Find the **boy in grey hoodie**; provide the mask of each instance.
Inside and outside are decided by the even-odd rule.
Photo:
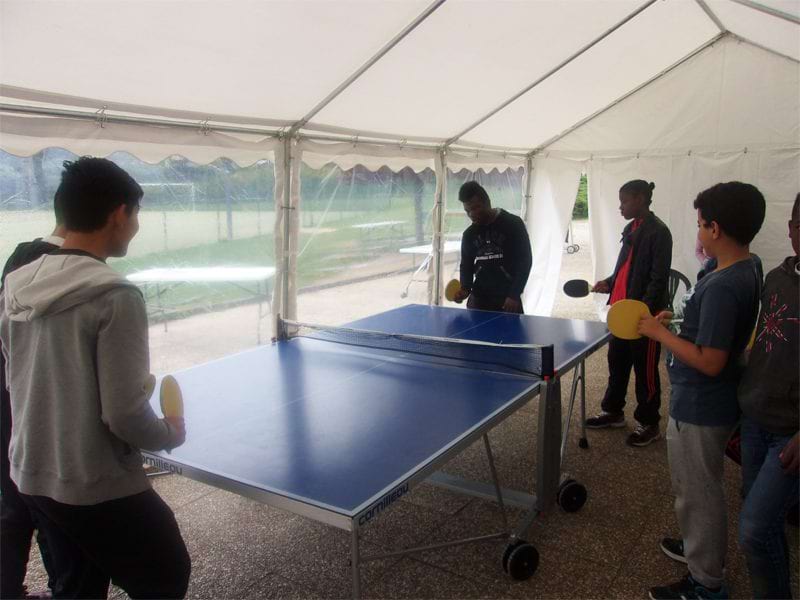
[[[65,165],[59,190],[67,233],[62,248],[9,274],[0,303],[0,339],[7,363],[7,382],[12,402],[11,477],[45,530],[59,577],[57,597],[106,598],[111,579],[134,598],[182,598],[186,593],[191,563],[172,511],[148,485],[138,448],[157,450],[179,447],[186,437],[182,418],[157,418],[148,402],[152,386],[149,370],[148,330],[144,300],[139,290],[105,263],[108,257],[126,255],[128,245],[138,230],[138,211],[143,189],[123,170],[106,159],[85,157]]]

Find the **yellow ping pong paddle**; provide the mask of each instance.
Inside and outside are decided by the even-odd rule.
[[[160,391],[160,403],[162,412],[165,417],[184,417],[184,406],[182,394],[177,380],[172,375],[167,375],[162,379]]]
[[[638,324],[641,318],[650,314],[649,309],[645,303],[637,300],[628,299],[624,299],[614,303],[609,310],[607,317],[607,325],[610,332],[616,337],[621,339],[632,340],[642,338],[638,331]]]
[[[446,299],[451,302],[455,300],[456,295],[461,289],[461,285],[459,279],[451,279],[447,284],[445,288],[444,294]]]

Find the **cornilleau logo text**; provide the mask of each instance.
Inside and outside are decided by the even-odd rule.
[[[380,500],[361,516],[360,516],[358,521],[359,525],[363,525],[367,523],[379,514],[390,505],[408,492],[409,488],[408,484],[404,484],[385,496]]]
[[[172,473],[182,475],[182,468],[178,466],[172,464],[159,458],[148,456],[144,456],[144,462],[147,464],[159,469]]]

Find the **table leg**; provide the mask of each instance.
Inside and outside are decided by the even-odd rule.
[[[539,409],[539,420],[537,430],[537,471],[536,475],[537,485],[537,511],[544,511],[552,507],[556,500],[560,481],[561,406],[561,386],[560,377],[554,377],[546,381]]]

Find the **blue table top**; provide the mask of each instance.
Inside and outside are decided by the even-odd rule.
[[[255,349],[175,373],[184,394],[187,442],[165,459],[351,517],[510,406],[531,396],[541,383],[534,378],[483,371],[400,353],[347,346],[308,338],[298,338]],[[555,343],[556,365],[565,365],[602,344],[607,334],[604,324],[412,305],[356,321],[349,326],[392,333],[405,333],[511,343]]]
[[[456,338],[504,344],[550,344],[554,345],[555,366],[557,371],[568,369],[582,356],[593,351],[607,341],[609,334],[605,323],[597,322],[463,309],[422,305],[408,305],[349,323],[350,327],[389,333],[400,333],[427,336]]]

